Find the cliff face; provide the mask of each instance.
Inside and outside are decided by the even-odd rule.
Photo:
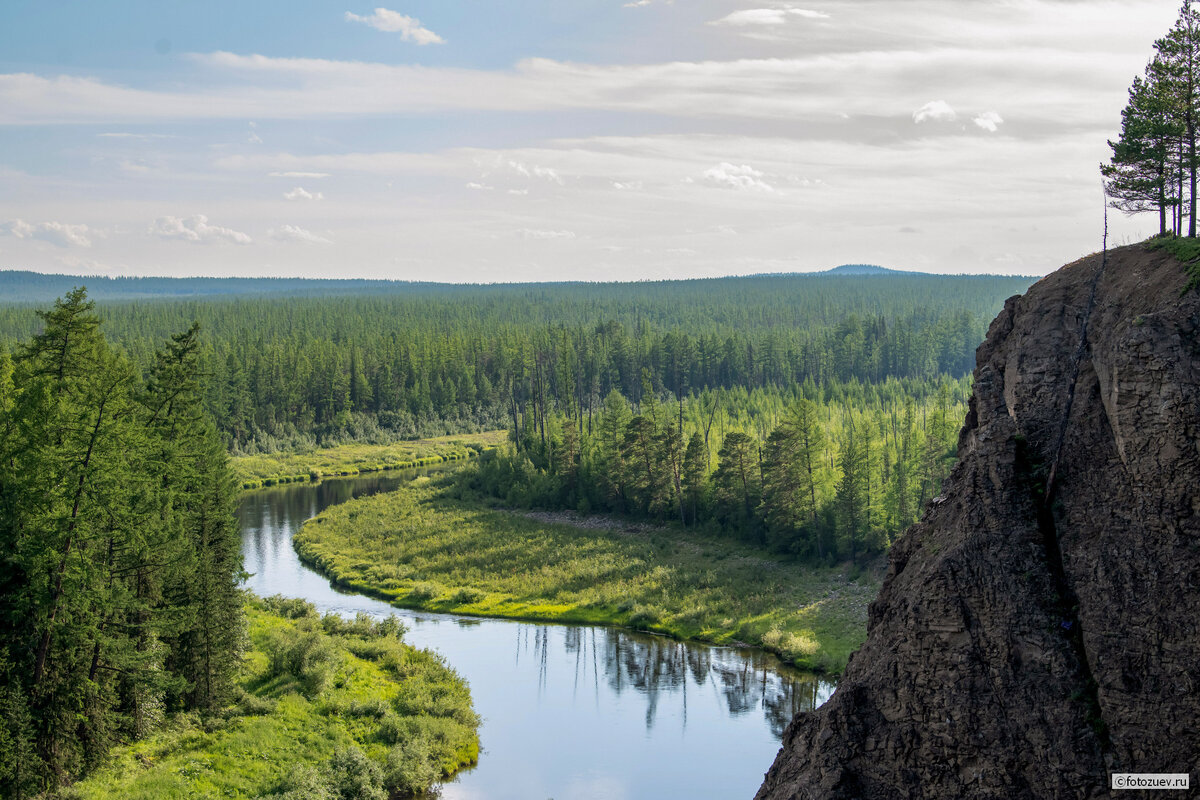
[[[1067,266],[1007,302],[977,353],[974,394],[959,442],[959,462],[940,496],[892,549],[887,579],[871,608],[867,642],[852,659],[834,696],[824,707],[794,719],[757,798],[764,800],[791,798],[1108,798],[1110,772],[1191,772],[1194,791],[1200,775],[1200,292],[1181,294],[1187,277],[1172,257],[1136,245],[1093,256]]]

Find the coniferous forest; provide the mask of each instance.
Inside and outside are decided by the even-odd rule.
[[[235,494],[224,443],[204,408],[196,326],[168,338],[140,368],[105,340],[94,304],[78,289],[38,316],[38,333],[0,356],[0,605],[0,791],[6,796],[27,796],[69,781],[99,763],[113,743],[147,735],[173,710],[214,711],[229,702],[243,645],[240,539],[232,513]]]
[[[739,540],[810,564],[865,563],[919,515],[951,468],[976,342],[1003,299],[1027,286],[1028,278],[905,276],[769,277],[649,284],[389,288],[358,295],[296,298],[232,297],[93,302],[80,287],[44,310],[18,303],[0,307],[0,511],[4,627],[0,640],[0,778],[5,796],[32,796],[90,774],[112,746],[146,738],[182,712],[214,720],[245,699],[247,633],[230,454],[291,453],[352,442],[384,444],[425,435],[508,429],[509,444],[459,471],[458,488],[507,507],[609,512]]]

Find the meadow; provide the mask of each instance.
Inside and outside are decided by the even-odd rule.
[[[465,490],[453,475],[432,480],[423,476],[392,493],[359,499],[331,508],[308,522],[293,541],[302,559],[342,587],[378,596],[398,606],[484,616],[626,626],[685,639],[765,647],[801,668],[836,674],[865,637],[867,606],[878,590],[880,561],[861,571],[848,566],[814,567],[773,555],[762,548],[686,530],[622,522],[613,518],[542,512],[516,512],[495,507]]]
[[[402,643],[404,628],[395,617],[378,623],[364,617],[351,621],[332,615],[319,618],[311,604],[275,597],[246,603],[249,646],[241,677],[238,703],[217,717],[203,718],[195,714],[176,713],[148,738],[114,749],[106,765],[66,791],[63,797],[84,800],[119,797],[128,800],[194,797],[265,798],[316,800],[350,797],[377,800],[420,792],[478,759],[478,718],[473,711],[468,686],[437,654]]]
[[[383,444],[347,444],[276,453],[232,456],[230,462],[241,488],[252,489],[279,484],[316,480],[326,477],[356,475],[360,473],[411,468],[462,460],[498,446],[507,440],[507,433],[504,429],[474,434],[465,434]]]

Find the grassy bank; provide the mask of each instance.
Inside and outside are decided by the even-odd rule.
[[[399,640],[404,628],[395,620],[375,624],[364,617],[352,622],[331,616],[322,619],[303,601],[274,598],[247,603],[250,645],[237,705],[214,719],[178,714],[161,731],[142,741],[115,749],[110,764],[69,790],[66,797],[85,799],[157,800],[166,797],[311,799],[347,796],[376,800],[417,791],[475,761],[478,754],[477,724],[466,684],[434,653],[410,647]]]
[[[488,616],[621,625],[716,643],[744,643],[769,648],[801,667],[837,673],[864,638],[867,606],[878,590],[878,580],[865,573],[852,579],[846,567],[812,568],[781,560],[758,548],[678,530],[633,527],[555,515],[520,515],[456,496],[452,478],[420,478],[392,493],[357,500],[331,508],[306,524],[294,540],[302,559],[345,587],[383,597],[397,605]]]
[[[507,431],[500,430],[476,434],[467,434],[394,443],[385,445],[351,444],[300,452],[235,456],[230,460],[242,489],[251,489],[279,484],[315,480],[325,477],[355,475],[368,472],[418,467],[464,459],[497,446],[506,440]]]

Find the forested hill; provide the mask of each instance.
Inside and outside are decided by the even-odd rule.
[[[506,427],[532,403],[540,417],[548,410],[589,414],[611,390],[640,402],[645,371],[654,392],[679,398],[714,390],[797,392],[805,383],[826,390],[852,381],[871,385],[892,378],[926,383],[943,375],[965,376],[973,366],[975,348],[1006,298],[1025,290],[1033,278],[905,275],[897,276],[769,276],[644,283],[479,285],[387,284],[349,295],[325,290],[314,296],[253,296],[112,300],[97,305],[109,337],[139,364],[151,364],[158,341],[198,320],[201,326],[209,406],[232,447],[243,449],[270,448],[301,435],[327,441],[341,437],[438,435],[488,427]],[[0,304],[0,347],[24,340],[38,329],[33,305]]]
[[[85,286],[92,301],[105,301],[181,298],[280,297],[307,297],[365,295],[473,295],[479,292],[495,292],[561,289],[568,293],[585,286],[592,290],[628,286],[636,287],[655,286],[699,289],[704,292],[738,290],[746,284],[768,281],[873,275],[906,278],[919,277],[936,278],[928,273],[907,272],[874,265],[847,264],[821,272],[670,281],[652,283],[594,283],[562,282],[515,284],[447,284],[427,282],[358,279],[171,277],[121,277],[50,274],[18,270],[0,270],[0,302],[45,305],[78,286]],[[1023,282],[1021,289],[1031,281],[1023,278],[999,278]]]

